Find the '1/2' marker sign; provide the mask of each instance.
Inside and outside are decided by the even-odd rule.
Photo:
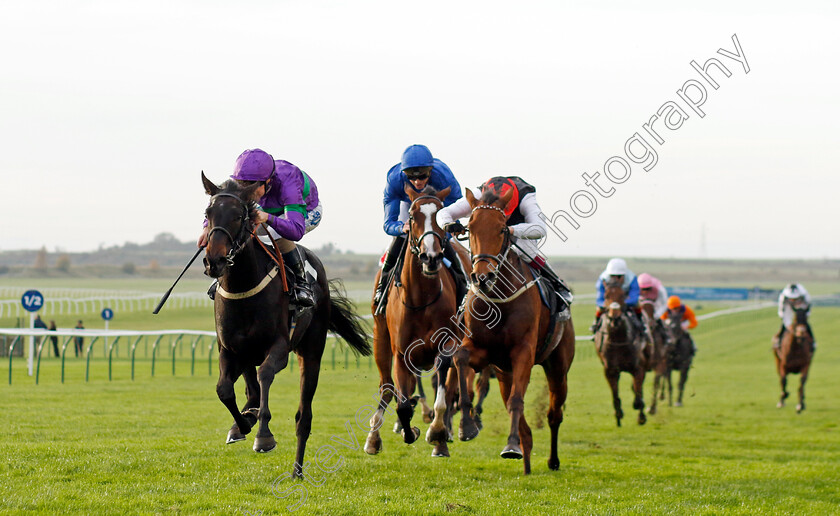
[[[24,309],[31,312],[36,312],[42,308],[43,304],[43,295],[39,291],[35,290],[29,290],[24,293],[21,299],[22,304]]]

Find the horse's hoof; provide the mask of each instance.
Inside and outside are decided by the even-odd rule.
[[[393,432],[397,434],[401,434],[403,429],[402,426],[398,420],[394,425]]]
[[[804,404],[800,404],[796,406],[796,411],[798,414],[802,412],[805,408]]]
[[[430,445],[438,446],[447,442],[447,432],[445,428],[435,430],[433,427],[429,427],[426,434],[426,440]]]
[[[240,432],[239,432],[238,428],[235,430],[232,428],[228,433],[226,440],[226,444],[230,444],[242,441],[246,439],[246,436]]]
[[[459,430],[459,439],[462,441],[469,441],[475,438],[479,433],[479,428],[474,421],[467,421],[466,425],[464,420],[462,418]]]
[[[253,451],[260,453],[266,453],[272,451],[276,446],[276,441],[273,436],[274,435],[270,435],[266,437],[256,437],[253,447]]]
[[[783,401],[779,401],[776,406],[778,407],[776,408],[782,408],[784,407],[784,403]]]
[[[375,437],[369,435],[366,441],[364,449],[365,452],[370,455],[375,455],[382,451],[382,441],[380,436],[378,435]]]
[[[259,409],[255,408],[252,408],[242,412],[242,415],[247,422],[253,427],[257,423],[258,419],[258,415]]]
[[[405,444],[413,444],[418,438],[420,434],[420,431],[418,427],[412,427],[409,435],[403,430],[402,434]]]
[[[481,419],[479,415],[477,413],[474,417],[474,420],[477,427],[479,431],[482,430],[483,430],[483,424]]]
[[[550,458],[548,461],[548,468],[553,471],[559,470],[560,462],[558,458]]]
[[[450,455],[446,443],[442,443],[435,446],[431,454],[432,457],[450,457]]]
[[[681,401],[676,401],[678,402],[675,402],[674,406],[677,407],[682,407],[683,405]]]
[[[423,422],[427,424],[431,423],[433,420],[433,413],[425,413],[424,411],[422,418]]]
[[[639,415],[638,419],[638,423],[639,425],[643,425],[645,424],[647,419],[646,418],[643,412],[640,412]]]
[[[652,406],[648,408],[648,414],[651,415],[655,415],[657,410],[655,406]]]
[[[508,445],[500,454],[500,456],[505,459],[522,459],[523,455],[519,447],[520,446],[512,446]]]
[[[619,418],[616,419],[617,423],[617,427],[621,427],[621,419]]]

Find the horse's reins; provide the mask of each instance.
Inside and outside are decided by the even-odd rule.
[[[521,250],[511,239],[510,230],[505,224],[504,234],[504,238],[500,252],[502,256],[484,253],[474,254],[471,253],[471,262],[473,266],[482,261],[495,261],[496,265],[495,270],[502,270],[502,264],[507,262],[508,255],[512,247],[515,246]],[[504,303],[513,301],[534,285],[539,281],[536,276],[532,281],[525,283],[511,295],[504,298],[492,298],[481,292],[473,282],[470,286],[470,290],[477,296],[488,302],[499,303]],[[492,209],[501,213],[506,217],[504,210],[494,205],[480,205],[473,208],[472,213],[479,209]]]
[[[234,258],[245,246],[251,238],[255,239],[261,247],[272,260],[275,265],[255,287],[245,292],[233,293],[226,291],[221,285],[217,285],[217,293],[227,299],[243,299],[254,296],[260,292],[280,273],[284,291],[288,290],[284,264],[276,242],[272,241],[274,249],[273,254],[256,234],[256,227],[250,224],[248,205],[239,196],[229,193],[220,193],[211,197],[211,202],[218,197],[230,197],[238,200],[243,210],[243,221],[240,225],[240,229],[235,239],[228,229],[222,226],[214,226],[208,233],[208,242],[213,231],[220,231],[230,239],[232,246],[225,258],[229,267],[234,265]]]

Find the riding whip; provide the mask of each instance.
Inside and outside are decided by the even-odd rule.
[[[180,274],[171,287],[165,292],[157,306],[153,312],[154,315],[158,314],[160,310],[170,295],[176,285],[192,264],[201,252],[204,250],[205,246],[200,246],[193,257],[189,261],[185,268]]]

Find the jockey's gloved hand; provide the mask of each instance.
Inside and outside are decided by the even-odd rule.
[[[454,235],[460,235],[466,232],[466,229],[461,222],[457,220],[446,224],[443,229],[447,232]]]

